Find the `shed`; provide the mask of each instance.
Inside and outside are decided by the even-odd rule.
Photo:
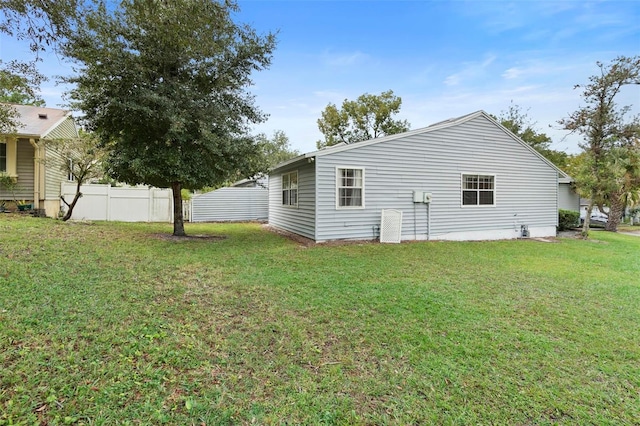
[[[268,216],[268,190],[263,187],[242,187],[225,187],[217,190],[194,196],[191,201],[191,222],[239,221],[262,220],[266,220]]]

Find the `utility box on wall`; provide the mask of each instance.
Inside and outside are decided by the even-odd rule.
[[[432,193],[414,190],[413,193],[413,202],[416,203],[423,203],[427,204],[431,202],[432,200]]]

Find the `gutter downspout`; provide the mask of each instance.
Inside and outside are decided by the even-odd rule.
[[[34,206],[33,206],[36,210],[40,208],[40,190],[41,186],[40,184],[41,158],[40,154],[41,152],[40,147],[33,138],[29,138],[29,142],[34,149]]]

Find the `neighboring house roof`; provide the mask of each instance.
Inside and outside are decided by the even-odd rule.
[[[262,175],[258,175],[260,176],[255,176],[251,178],[243,179],[235,182],[230,185],[230,187],[241,187],[254,186],[258,187],[267,188],[268,182],[268,176]]]
[[[11,106],[16,109],[19,115],[19,121],[21,125],[17,130],[17,135],[24,137],[28,136],[31,137],[44,138],[54,129],[71,115],[69,111],[61,109],[12,104]]]
[[[338,152],[359,148],[366,146],[385,142],[414,135],[427,133],[458,125],[478,117],[483,116],[511,136],[519,143],[532,152],[551,167],[558,171],[560,179],[565,179],[572,180],[570,176],[560,169],[550,161],[503,126],[487,113],[483,109],[475,112],[435,123],[430,126],[401,133],[350,144],[339,144],[316,151],[300,155],[277,165],[272,170],[272,172],[302,160],[328,155]]]

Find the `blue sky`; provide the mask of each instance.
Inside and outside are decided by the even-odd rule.
[[[270,69],[255,74],[253,92],[261,109],[270,115],[269,120],[256,128],[256,132],[270,133],[279,129],[288,135],[294,148],[302,152],[315,150],[315,142],[321,138],[316,121],[328,103],[341,104],[344,99],[354,99],[364,93],[378,94],[390,89],[404,101],[398,118],[408,119],[413,129],[482,109],[494,115],[506,110],[512,101],[526,110],[539,129],[553,137],[555,149],[577,152],[577,139],[558,129],[557,122],[581,105],[580,91],[572,88],[597,72],[596,61],[608,62],[620,55],[640,55],[640,1],[453,1],[305,1],[241,0],[237,19],[251,25],[260,32],[278,31],[278,44]],[[26,48],[1,35],[0,55],[3,60],[23,56]],[[46,55],[43,69],[46,74],[67,74],[71,69],[53,55]],[[60,106],[62,89],[51,82],[43,85],[43,94],[48,106]],[[625,88],[620,103],[635,105],[634,110],[640,113],[640,86]]]

